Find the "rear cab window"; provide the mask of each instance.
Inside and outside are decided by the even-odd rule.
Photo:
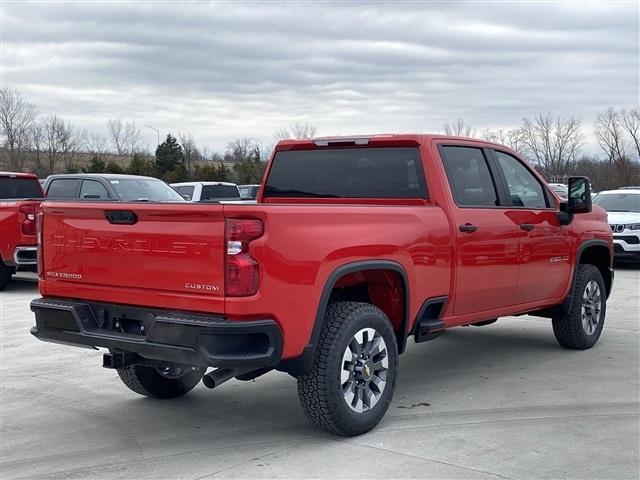
[[[402,199],[427,199],[427,192],[424,171],[417,147],[359,148],[334,148],[307,150],[279,151],[274,157],[264,190],[263,198],[276,197]]]
[[[209,201],[223,199],[240,199],[240,193],[237,186],[233,185],[203,185],[201,195],[200,201],[204,202]]]
[[[0,177],[0,199],[38,199],[43,198],[43,193],[37,178],[29,178],[9,177]]]
[[[76,178],[70,179],[58,178],[60,179],[53,179],[49,185],[46,194],[47,198],[58,199],[63,199],[78,198],[78,192],[81,180]]]

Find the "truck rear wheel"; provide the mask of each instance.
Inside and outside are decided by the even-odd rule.
[[[566,314],[554,316],[552,320],[553,330],[558,343],[565,348],[576,349],[584,349],[591,348],[598,340],[602,332],[606,310],[606,292],[604,283],[601,273],[595,266],[588,264],[580,264],[577,271],[570,311]]]
[[[346,436],[358,435],[369,431],[379,423],[390,405],[395,387],[398,364],[398,350],[394,331],[386,315],[374,305],[357,302],[340,302],[329,305],[323,323],[311,370],[305,374],[298,376],[298,394],[305,415],[319,427],[331,433]]]
[[[167,399],[173,398],[184,395],[194,388],[202,378],[206,369],[199,367],[185,367],[173,366],[164,368],[140,365],[131,365],[117,370],[119,376],[123,383],[130,389],[138,394],[154,398]]]

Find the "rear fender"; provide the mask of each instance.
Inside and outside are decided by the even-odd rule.
[[[406,272],[403,266],[397,262],[386,260],[368,260],[349,263],[336,268],[329,276],[323,289],[318,306],[310,340],[303,352],[299,357],[282,361],[278,366],[278,370],[285,371],[295,376],[305,373],[310,369],[312,364],[326,310],[329,304],[332,292],[336,286],[341,286],[342,279],[351,274],[373,270],[385,270],[397,273],[401,279],[403,288],[402,303],[402,319],[397,338],[399,354],[405,350],[409,326],[409,285]]]

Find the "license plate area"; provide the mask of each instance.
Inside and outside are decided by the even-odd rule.
[[[113,318],[112,325],[112,330],[118,333],[130,335],[134,335],[145,336],[145,331],[143,321],[123,316]]]

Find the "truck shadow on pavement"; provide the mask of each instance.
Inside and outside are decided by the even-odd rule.
[[[26,293],[33,290],[34,296],[39,296],[38,291],[38,283],[37,278],[18,277],[20,278],[14,278],[6,287],[3,291],[3,293]]]
[[[410,344],[405,354],[400,359],[400,373],[395,396],[384,423],[393,423],[392,415],[400,413],[427,412],[429,407],[443,408],[441,402],[445,398],[484,384],[484,388],[492,391],[491,381],[496,380],[495,388],[499,388],[499,376],[512,374],[525,382],[540,372],[529,367],[544,368],[544,364],[569,353],[555,343],[550,323],[527,334],[517,320],[506,320],[517,326],[471,328],[448,332],[435,341],[420,345]],[[298,403],[295,379],[279,372],[272,372],[253,381],[243,382],[233,380],[211,391],[200,385],[186,397],[168,401],[129,398],[125,401],[136,418],[146,417],[155,422],[161,421],[167,430],[184,430],[190,422],[200,436],[209,429],[216,439],[246,435],[262,439],[276,437],[280,440],[310,436],[316,437],[325,435],[306,420]],[[185,421],[184,412],[188,412],[189,421]],[[124,398],[116,408],[123,408]]]

